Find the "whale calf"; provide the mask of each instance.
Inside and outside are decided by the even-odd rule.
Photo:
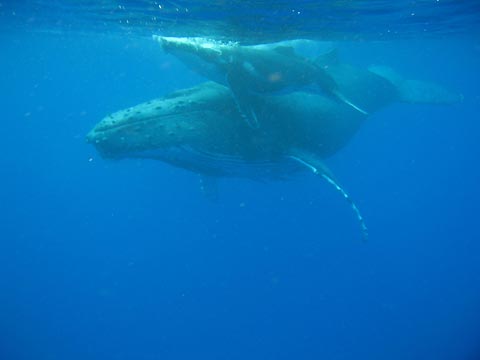
[[[175,56],[196,72],[209,79],[230,88],[236,104],[241,114],[252,128],[259,128],[258,116],[250,104],[254,95],[260,95],[292,92],[309,88],[315,92],[315,88],[342,101],[362,113],[367,113],[355,104],[340,91],[335,81],[324,68],[313,61],[301,56],[297,55],[293,47],[280,44],[276,46],[268,45],[258,46],[242,46],[236,43],[225,43],[203,38],[190,38],[164,37],[154,35],[153,39],[160,43],[164,51]]]
[[[144,158],[158,160],[198,173],[208,178],[225,177],[241,177],[253,179],[286,179],[307,170],[323,178],[348,200],[361,226],[363,237],[367,238],[367,229],[358,208],[324,163],[324,159],[330,157],[347,144],[368,117],[347,105],[322,94],[296,92],[279,96],[261,96],[252,98],[250,104],[259,118],[261,125],[260,129],[253,129],[246,124],[239,112],[228,88],[213,82],[207,82],[195,87],[187,89],[122,110],[107,116],[94,127],[87,136],[87,141],[93,144],[103,157],[115,159],[128,158]],[[395,101],[430,103],[452,103],[461,99],[459,95],[434,84],[403,79],[387,68],[360,69],[346,64],[337,64],[329,67],[329,73],[343,91],[350,91],[357,101],[371,113]]]

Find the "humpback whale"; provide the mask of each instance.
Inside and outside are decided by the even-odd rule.
[[[258,117],[254,109],[250,105],[254,96],[267,94],[286,93],[309,88],[318,89],[326,94],[337,98],[362,113],[367,114],[364,110],[349,99],[339,90],[337,84],[324,68],[316,63],[296,54],[293,47],[282,44],[275,46],[270,45],[242,46],[235,43],[224,43],[203,38],[184,38],[155,36],[152,38],[160,43],[164,51],[175,56],[196,72],[209,79],[229,87],[240,112],[251,128],[259,128]]]
[[[255,179],[286,179],[307,170],[326,180],[348,201],[360,224],[364,238],[367,238],[367,228],[358,208],[323,162],[348,143],[368,117],[347,105],[322,94],[295,92],[279,96],[261,96],[252,98],[250,103],[262,124],[261,130],[253,129],[246,124],[237,110],[229,89],[214,82],[208,82],[116,112],[104,118],[87,134],[87,139],[104,158],[116,159],[129,158],[142,158],[158,160],[198,173],[208,178],[225,177],[241,177]],[[332,64],[329,68],[329,74],[338,84],[340,90],[345,92],[371,113],[395,101],[427,103],[452,103],[461,99],[458,95],[435,84],[404,79],[387,68],[378,67],[367,70],[343,64]]]

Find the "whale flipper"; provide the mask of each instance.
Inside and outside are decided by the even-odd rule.
[[[364,219],[356,205],[349,195],[338,183],[331,172],[326,166],[323,161],[319,159],[313,154],[303,151],[293,150],[291,155],[287,156],[292,160],[296,161],[309,169],[316,175],[319,175],[331,185],[347,200],[356,216],[361,228],[363,241],[368,241],[368,229],[365,223]]]
[[[237,108],[240,113],[242,117],[247,123],[250,128],[255,129],[259,129],[259,122],[255,111],[252,106],[252,99],[254,96],[250,92],[247,86],[244,85],[244,81],[237,76],[233,74],[227,74],[226,79],[228,85],[230,89]]]
[[[349,100],[341,93],[337,90],[334,90],[332,93],[341,101],[364,115],[368,115],[368,112],[367,112],[356,105]]]
[[[314,61],[319,70],[317,83],[320,88],[328,94],[332,95],[340,101],[351,107],[357,111],[365,115],[369,113],[357,105],[353,102],[339,90],[337,84],[331,75],[325,70],[332,64],[338,64],[338,49],[333,49],[328,52],[317,57]]]

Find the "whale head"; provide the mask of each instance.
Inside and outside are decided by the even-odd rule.
[[[233,60],[231,53],[238,45],[235,43],[225,43],[214,40],[197,37],[186,38],[184,37],[164,37],[154,35],[152,38],[160,44],[165,53],[171,54],[184,63],[187,67],[208,79],[209,79],[226,86],[225,71],[225,67],[229,65]]]
[[[247,126],[238,112],[228,89],[215,83],[207,83],[193,88],[184,90],[119,111],[105,117],[87,134],[87,142],[93,144],[102,157],[109,159],[136,158],[144,158],[163,161],[175,166],[200,173],[218,176],[228,176],[254,178],[265,177],[263,173],[273,172],[272,167],[278,166],[278,171],[288,171],[275,162],[283,157],[285,143],[281,141],[275,136],[266,136],[261,132],[255,132]]]
[[[222,90],[228,91],[221,86],[212,83],[208,86],[203,86],[201,90],[195,88],[179,91],[162,98],[153,100],[119,111],[107,116],[98,123],[87,135],[87,141],[95,146],[102,156],[106,158],[142,157],[149,152],[155,151],[158,157],[162,157],[163,152],[167,153],[173,148],[187,145],[192,146],[205,136],[205,131],[215,128],[215,123],[221,123],[224,115],[217,107],[214,111],[209,110],[215,102]]]

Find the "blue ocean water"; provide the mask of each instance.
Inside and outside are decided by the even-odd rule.
[[[181,1],[175,2],[127,1],[0,1],[0,100],[2,115],[0,198],[0,360],[47,359],[399,359],[480,360],[480,196],[479,144],[480,74],[479,8],[475,1],[404,1],[301,2]],[[308,174],[292,181],[256,182],[240,179],[221,180],[218,202],[209,201],[200,193],[198,175],[160,162],[141,160],[106,161],[85,140],[85,135],[104,115],[204,81],[170,55],[165,55],[151,39],[151,33],[180,36],[198,35],[250,44],[299,38],[336,42],[342,61],[365,67],[371,64],[388,65],[409,78],[433,81],[464,95],[464,102],[448,106],[395,103],[373,115],[352,141],[326,162],[361,209],[370,230],[370,241],[364,244],[351,209],[327,184]]]

